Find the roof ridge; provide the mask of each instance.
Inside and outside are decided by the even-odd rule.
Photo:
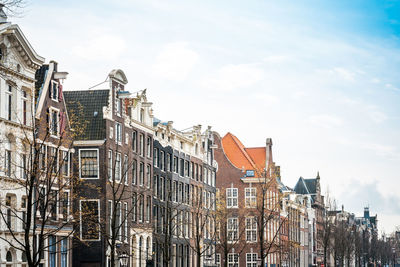
[[[230,135],[235,143],[236,143],[238,147],[247,160],[248,160],[254,169],[255,171],[256,169],[256,165],[255,163],[245,150],[245,148],[243,144],[241,142],[236,136],[229,132],[225,135]]]

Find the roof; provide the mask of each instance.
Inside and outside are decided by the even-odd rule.
[[[243,168],[247,170],[261,170],[265,168],[266,164],[266,147],[250,148],[245,148],[241,142],[236,136],[231,133],[227,133],[222,139],[222,145],[225,153],[228,158],[235,167],[241,169]]]
[[[297,183],[294,188],[295,192],[298,194],[316,194],[316,186],[317,180],[316,178],[310,179],[305,179],[302,177],[300,177]]]
[[[71,117],[73,113],[74,118],[82,120],[80,122],[86,124],[86,129],[82,132],[81,136],[77,136],[77,140],[102,140],[106,138],[106,130],[105,119],[103,119],[103,107],[108,106],[109,92],[109,88],[104,90],[96,90],[74,91],[65,91],[63,92],[68,111]],[[71,118],[72,129],[77,126],[73,124],[79,123],[75,120]]]

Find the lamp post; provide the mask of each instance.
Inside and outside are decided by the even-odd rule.
[[[126,267],[128,266],[128,262],[129,256],[126,254],[122,254],[119,256],[120,266],[122,267]]]

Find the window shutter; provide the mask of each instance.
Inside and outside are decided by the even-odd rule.
[[[58,89],[58,101],[62,101],[63,99],[62,86],[63,85],[59,84]]]

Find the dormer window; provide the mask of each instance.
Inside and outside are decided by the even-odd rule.
[[[51,81],[51,99],[55,101],[58,101],[58,83],[55,81]]]

